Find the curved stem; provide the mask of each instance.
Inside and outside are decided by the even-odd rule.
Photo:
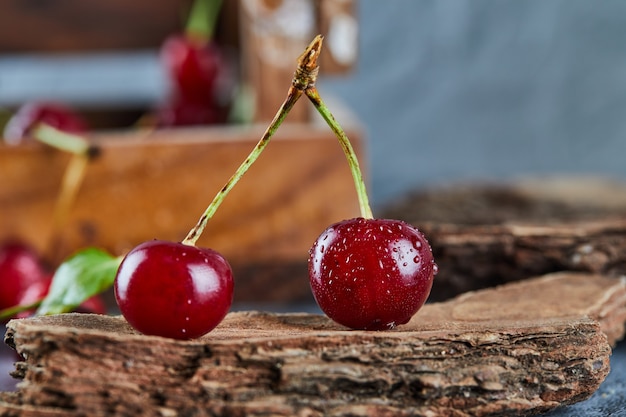
[[[322,37],[317,36],[298,59],[298,65],[286,98],[256,146],[223,187],[216,195],[196,224],[181,243],[194,246],[205,228],[207,224],[223,201],[226,196],[255,161],[265,148],[276,131],[302,94],[309,86],[314,85],[317,74],[317,60],[321,51]]]
[[[373,218],[373,214],[371,209],[365,184],[356,154],[346,134],[334,117],[321,98],[315,86],[312,85],[307,88],[305,92],[307,96],[338,138],[349,164],[353,178],[359,201],[361,216],[368,219]]]
[[[51,230],[48,240],[48,252],[53,258],[57,257],[53,252],[60,248],[59,241],[61,237],[72,207],[86,173],[90,159],[98,154],[99,149],[91,145],[87,139],[81,136],[65,132],[41,122],[33,131],[33,137],[37,140],[48,145],[71,154],[70,159],[64,173],[59,193],[58,193],[53,214]]]
[[[183,244],[194,245],[204,230],[208,222],[216,212],[226,196],[236,184],[255,161],[265,148],[273,135],[303,92],[292,87],[290,88],[288,96],[261,138],[255,147],[244,161],[230,178],[221,190],[216,195],[203,214],[196,225],[192,228],[188,234],[182,242]]]
[[[74,154],[84,154],[89,153],[90,146],[87,140],[80,136],[62,131],[44,123],[39,123],[32,132],[33,137],[39,141],[55,148],[61,150]]]
[[[89,156],[86,154],[72,154],[63,176],[61,187],[56,202],[53,214],[52,228],[49,243],[51,252],[57,246],[58,240],[62,233],[83,180],[90,160]]]

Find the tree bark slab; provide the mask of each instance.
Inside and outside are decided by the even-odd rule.
[[[17,392],[0,394],[0,416],[159,416],[192,415],[320,416],[324,415],[459,416],[525,415],[541,412],[589,398],[608,374],[611,344],[623,336],[626,313],[626,282],[584,273],[558,273],[463,295],[449,301],[425,305],[410,323],[388,332],[349,331],[321,315],[232,312],[212,333],[193,341],[177,341],[137,334],[121,317],[71,314],[10,321],[5,340],[27,359],[17,364],[15,375],[22,379]]]
[[[431,299],[441,301],[462,293],[558,271],[583,271],[619,277],[626,272],[626,185],[595,179],[569,179],[532,181],[501,185],[488,185],[472,184],[412,193],[383,210],[382,217],[401,219],[418,227],[429,238],[440,272],[434,284]]]

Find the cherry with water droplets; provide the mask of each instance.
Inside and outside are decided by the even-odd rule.
[[[321,234],[310,249],[309,260],[309,280],[314,297],[322,310],[334,321],[354,329],[378,330],[390,329],[408,322],[428,298],[437,269],[430,246],[424,236],[412,226],[399,220],[375,219],[370,206],[365,184],[356,154],[345,132],[325,104],[315,86],[315,76],[300,84],[294,81],[294,85],[304,85],[304,92],[339,140],[352,174],[359,202],[361,217],[340,222],[330,226]],[[316,67],[305,71],[300,70],[295,73],[313,74],[318,71]],[[318,44],[317,51],[321,46],[322,38],[318,36],[313,42]]]
[[[394,220],[355,218],[331,225],[319,237],[310,250],[309,265],[310,284],[315,300],[326,315],[338,323],[354,329],[375,330],[391,329],[398,325],[407,323],[421,307],[429,296],[436,268],[430,246],[420,231],[405,222]]]
[[[230,308],[233,298],[233,280],[232,271],[227,261],[216,251],[181,243],[156,240],[142,243],[130,251],[124,258],[118,270],[114,284],[115,298],[122,314],[131,325],[141,333],[179,339],[190,339],[199,337],[207,333],[217,326],[225,316]]]

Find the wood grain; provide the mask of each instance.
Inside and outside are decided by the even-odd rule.
[[[440,270],[433,288],[432,299],[443,300],[467,291],[488,287],[556,271],[585,271],[619,277],[626,272],[626,185],[598,178],[575,178],[571,177],[502,184],[466,184],[415,192],[390,204],[379,215],[405,220],[421,229],[429,239]]]
[[[555,274],[465,295],[447,302],[427,305],[406,325],[387,332],[349,331],[320,315],[249,312],[231,313],[212,333],[195,341],[176,341],[137,334],[121,317],[71,314],[11,321],[5,339],[27,359],[18,365],[15,375],[23,379],[16,393],[0,393],[0,412],[13,416],[54,415],[126,416],[135,415],[244,415],[307,416],[330,415],[469,416],[528,415],[583,400],[595,391],[609,371],[610,342],[603,330],[603,323],[621,322],[621,330],[611,335],[611,341],[623,336],[626,289],[624,281],[587,274]]]
[[[213,128],[164,130],[156,132],[101,133],[93,136],[94,143],[100,148],[100,154],[88,168],[64,233],[55,240],[50,236],[52,211],[68,156],[43,146],[0,147],[0,238],[18,237],[32,244],[54,263],[80,248],[93,245],[105,248],[115,254],[123,254],[139,242],[152,239],[181,240],[197,221],[209,203],[252,149],[262,134],[264,127],[255,126],[247,128]],[[348,165],[337,140],[326,127],[309,124],[285,124],[256,163],[229,194],[199,241],[200,245],[211,247],[223,253],[232,264],[243,270],[253,265],[276,264],[293,262],[306,263],[309,246],[330,223],[359,215],[358,202]],[[363,152],[359,129],[347,131],[359,153]],[[294,291],[308,291],[306,281]]]

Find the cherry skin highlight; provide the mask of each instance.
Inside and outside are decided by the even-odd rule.
[[[233,281],[232,270],[227,262],[220,254],[213,250],[172,242],[155,240],[140,244],[127,254],[120,265],[114,283],[115,298],[122,314],[131,325],[141,333],[179,339],[190,339],[199,337],[207,333],[217,326],[229,311],[233,298]]]
[[[405,222],[395,220],[355,218],[331,225],[320,235],[311,248],[308,265],[311,289],[317,303],[327,316],[336,322],[353,329],[374,330],[387,330],[408,322],[421,307],[429,296],[437,269],[430,246],[420,231]]]

